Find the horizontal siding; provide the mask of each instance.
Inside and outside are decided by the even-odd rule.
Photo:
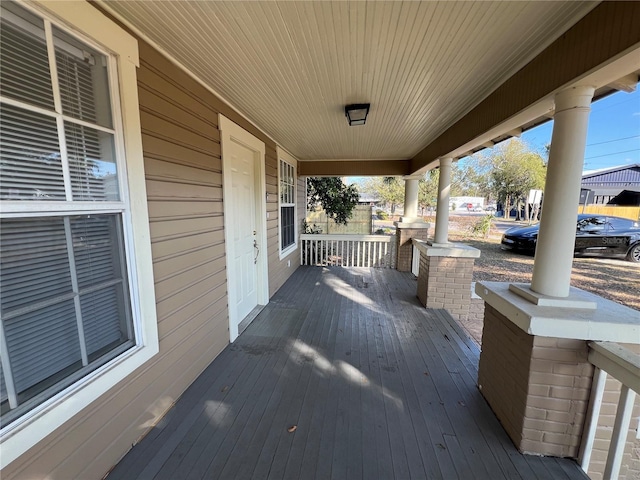
[[[101,478],[147,430],[153,426],[189,385],[229,342],[224,225],[223,181],[218,113],[222,113],[262,140],[266,147],[266,188],[269,195],[267,220],[270,294],[274,294],[300,263],[293,260],[290,268],[283,268],[277,252],[278,241],[277,164],[275,144],[235,112],[149,46],[140,41],[141,66],[138,71],[140,109],[160,346],[160,354],[124,382],[116,386],[100,400],[3,471],[3,478]]]

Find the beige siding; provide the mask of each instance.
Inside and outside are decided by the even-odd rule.
[[[269,248],[268,246],[269,264],[269,296],[273,296],[300,264],[300,251],[298,247],[280,261],[280,246],[278,215],[279,217],[278,188],[278,162],[275,150],[272,157],[267,149],[267,167],[266,171],[267,177],[267,191],[268,195],[267,208],[269,215],[267,222]],[[304,179],[299,177],[296,186],[297,200],[296,223],[300,230],[304,214],[305,197],[306,193]],[[297,241],[299,246],[299,237]]]
[[[265,142],[267,162],[269,282],[271,295],[279,288],[300,263],[294,254],[289,269],[278,257],[277,161],[275,144],[209,92],[146,44],[140,42],[141,67],[138,72],[140,107],[158,319],[160,353],[150,362],[64,426],[53,433],[3,471],[2,478],[55,479],[86,478],[99,479],[151,428],[206,366],[216,357],[229,342],[220,143],[217,125],[219,111]]]

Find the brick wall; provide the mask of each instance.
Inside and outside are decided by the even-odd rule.
[[[485,313],[478,383],[483,394],[519,450],[524,452],[563,457],[577,457],[594,368],[587,360],[588,349],[585,341],[529,336],[489,305],[485,305]]]
[[[468,316],[471,302],[471,283],[475,259],[463,257],[449,257],[427,256],[422,254],[420,260],[420,270],[417,287],[417,295],[421,303],[428,308],[444,308],[455,318],[459,320],[466,320]]]
[[[420,240],[427,241],[429,229],[427,224],[424,225],[428,228],[396,228],[397,256],[397,271],[411,271],[413,248],[411,239],[415,238]]]

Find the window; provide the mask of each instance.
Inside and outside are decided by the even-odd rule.
[[[0,366],[0,393],[2,424],[8,424],[41,401],[55,394],[83,375],[108,361],[123,350],[134,345],[122,224],[127,205],[121,201],[108,79],[109,57],[15,4],[2,2],[2,67],[0,78],[3,97],[0,106],[0,126],[2,130],[0,196],[3,203],[0,231],[0,308],[3,351]]]
[[[85,2],[44,4],[43,10],[6,1],[1,4],[0,141],[0,382],[2,468],[158,352],[145,189],[127,190],[128,180],[144,186],[135,72],[137,49],[135,40]],[[152,291],[142,299],[134,293],[142,289]],[[76,35],[77,31],[91,32],[92,39]],[[49,9],[66,24],[51,20]],[[120,118],[127,116],[127,131]]]
[[[288,254],[296,248],[296,209],[295,205],[296,201],[296,179],[295,168],[292,164],[296,161],[284,152],[278,149],[279,156],[279,194],[280,216],[279,220],[280,224],[280,254],[281,258]]]

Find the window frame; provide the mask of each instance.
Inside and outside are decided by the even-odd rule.
[[[277,156],[278,162],[277,167],[278,175],[277,179],[278,211],[278,243],[279,259],[282,260],[297,250],[298,246],[298,237],[299,229],[297,219],[298,210],[297,199],[297,160],[291,155],[280,147],[277,147]],[[293,206],[294,212],[294,243],[282,249],[282,207],[290,207]],[[282,203],[281,188],[281,162],[284,162],[293,168],[294,181],[293,184],[293,203]]]
[[[35,0],[28,3],[20,2],[22,7],[49,21],[57,27],[108,55],[111,66],[109,70],[116,155],[119,180],[120,202],[86,202],[85,206],[103,213],[121,213],[124,233],[123,241],[126,255],[135,345],[31,410],[0,430],[0,468],[4,468],[69,420],[133,373],[159,352],[159,346],[150,236],[144,169],[136,70],[139,65],[137,40],[87,2],[51,2]],[[82,202],[44,201],[21,202],[3,201],[2,217],[54,216],[83,214]]]

